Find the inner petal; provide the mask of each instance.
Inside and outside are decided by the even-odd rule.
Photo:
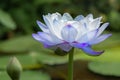
[[[77,35],[78,32],[77,31],[71,24],[67,24],[67,25],[63,27],[61,31],[61,35],[64,40],[68,42],[72,42],[76,40],[75,39]]]

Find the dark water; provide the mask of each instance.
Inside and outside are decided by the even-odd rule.
[[[105,76],[98,74],[94,73],[89,70],[88,69],[87,67],[88,61],[75,61],[74,64],[74,80],[120,80],[120,77],[109,76]],[[63,65],[58,65],[50,66],[48,69],[47,67],[47,72],[52,76],[52,80],[67,80],[67,64],[61,64]]]

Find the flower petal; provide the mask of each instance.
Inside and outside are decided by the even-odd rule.
[[[88,43],[91,45],[96,44],[97,44],[103,41],[112,35],[113,34],[104,34],[102,35],[97,38],[96,38]]]
[[[83,47],[82,50],[83,51],[89,55],[96,56],[97,56],[103,53],[105,51],[98,51],[100,52],[92,50],[93,49],[89,46],[85,46],[87,47]]]
[[[92,14],[88,14],[85,18],[90,22],[93,21],[93,15]]]
[[[75,17],[74,21],[75,19],[75,21],[79,21],[85,18],[84,17],[83,15],[77,15],[79,16]]]
[[[63,43],[57,46],[59,47],[63,50],[67,52],[71,50],[72,48],[73,47],[69,44],[67,43]]]
[[[85,43],[92,40],[92,38],[93,40],[96,35],[98,31],[98,29],[95,30],[93,30],[91,31],[86,33],[78,38],[76,41],[81,43]]]
[[[41,22],[37,20],[37,23],[40,28],[43,32],[47,32],[48,34],[49,31],[47,26]]]
[[[70,21],[73,20],[73,19],[69,13],[64,13],[62,19],[62,20],[66,21]]]
[[[70,44],[74,47],[78,48],[82,48],[88,46],[90,44],[86,43],[76,43],[78,42]]]
[[[77,31],[74,27],[69,24],[64,27],[63,28],[61,31],[61,35],[63,39],[64,40],[68,42],[73,42],[75,39],[77,35]]]
[[[38,41],[42,42],[44,44],[50,45],[54,45],[55,44],[50,36],[46,33],[42,32],[38,32],[38,34],[32,34],[33,38],[37,40]]]
[[[97,37],[106,29],[109,24],[110,23],[104,23],[99,29],[96,36]]]
[[[91,49],[91,46],[87,43],[72,43],[72,47],[73,46],[77,48],[81,49],[86,53],[90,55],[99,55],[105,51],[103,51],[97,52]]]
[[[43,18],[45,22],[45,23],[48,27],[48,28],[53,25],[51,23],[50,20],[52,19],[47,16],[44,16],[43,14]]]
[[[54,26],[53,20],[50,18],[49,19],[50,13],[49,16],[43,16],[45,22],[49,29],[50,33],[55,34],[53,35],[57,35],[55,36],[61,38],[60,33],[56,32],[60,29],[57,29],[58,26]],[[59,32],[60,32],[60,31],[59,30]]]
[[[100,25],[101,22],[99,21],[103,18],[101,17],[95,19],[93,19],[95,20],[91,22],[89,26],[89,29],[92,30],[97,29]]]

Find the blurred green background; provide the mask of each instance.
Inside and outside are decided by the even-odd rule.
[[[40,30],[37,24],[36,25],[36,20],[39,20],[43,22],[42,15],[46,15],[47,13],[51,13],[58,12],[62,14],[66,12],[70,13],[73,17],[74,17],[81,14],[85,16],[88,14],[92,13],[94,16],[94,18],[101,16],[103,17],[102,21],[105,22],[109,22],[110,24],[108,28],[106,30],[107,33],[112,33],[113,35],[109,39],[94,47],[95,49],[100,50],[107,50],[104,54],[99,57],[94,57],[88,56],[84,54],[79,50],[75,49],[75,60],[78,62],[75,62],[75,71],[76,69],[75,75],[74,73],[75,79],[73,80],[78,80],[79,77],[83,80],[87,80],[88,78],[91,80],[120,80],[120,49],[120,0],[0,0],[0,80],[9,80],[8,76],[5,71],[5,68],[10,57],[12,56],[16,56],[20,61],[23,67],[24,71],[22,78],[22,80],[28,79],[31,80],[66,80],[67,75],[66,68],[67,60],[67,56],[58,56],[53,54],[55,53],[47,49],[44,49],[43,46],[32,38],[31,34]],[[32,78],[28,75],[32,75],[32,73],[37,74]],[[33,72],[31,71],[37,71],[35,70],[39,71],[39,73]],[[78,73],[81,75],[83,76],[78,76]],[[80,67],[77,66],[81,63]],[[87,66],[88,69],[84,68]],[[96,74],[93,73],[98,73]],[[102,74],[100,75],[97,74]]]

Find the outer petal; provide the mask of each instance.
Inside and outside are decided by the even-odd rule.
[[[110,23],[104,23],[99,29],[96,36],[97,37],[106,29],[109,24]]]
[[[42,29],[41,30],[48,33],[49,31],[47,26],[41,22],[37,20],[37,22],[38,26]]]
[[[68,24],[68,25],[65,26],[61,31],[61,35],[64,41],[65,40],[67,42],[73,42],[75,39],[77,35],[77,30],[75,28]]]
[[[50,28],[52,25],[50,21],[52,19],[47,16],[44,16],[43,14],[43,18],[45,22],[45,23],[50,30]]]
[[[57,46],[59,47],[63,50],[67,52],[71,50],[72,48],[73,47],[69,44],[67,43],[63,43]]]
[[[97,56],[103,53],[105,51],[98,51],[100,52],[92,50],[93,49],[89,46],[87,46],[80,49],[84,50],[83,51],[89,55]]]
[[[62,19],[62,20],[66,21],[70,21],[73,20],[73,19],[69,13],[64,13]]]
[[[85,43],[92,40],[93,38],[94,40],[94,36],[95,37],[98,30],[98,29],[94,30],[93,30],[89,32],[88,32],[85,34],[79,37],[76,41],[81,43]]]
[[[74,21],[75,19],[75,21],[79,21],[85,18],[84,17],[83,15],[77,15],[79,16],[75,17]]]
[[[82,48],[90,45],[86,43],[79,43],[77,42],[75,43],[70,44],[74,47],[78,48]]]
[[[93,20],[93,15],[92,14],[88,14],[85,18],[87,18],[85,19],[89,21],[88,22],[94,21]]]
[[[43,33],[42,36],[38,34],[32,34],[33,38],[37,40],[38,41],[39,41],[44,44],[50,45],[54,45],[54,43],[52,42],[50,37],[47,37],[47,35],[45,36],[44,37],[43,39],[43,35],[46,35]]]
[[[90,29],[88,30],[93,30],[98,28],[99,27],[101,22],[99,21],[103,18],[101,17],[94,19],[90,24],[88,28]]]
[[[91,41],[89,41],[89,43],[90,45],[97,44],[103,41],[112,35],[113,34],[104,34],[99,37]]]
[[[81,49],[86,53],[89,55],[99,55],[105,51],[103,51],[97,52],[91,49],[91,46],[87,43],[74,43],[71,45],[77,48]]]
[[[60,29],[57,29],[58,26],[55,26],[54,24],[56,20],[55,20],[53,24],[53,20],[52,20],[50,16],[50,18],[47,16],[43,16],[45,22],[49,29],[50,33],[51,33],[55,35],[57,35],[55,36],[61,38],[60,33],[57,31]],[[61,25],[60,24],[60,26],[61,26]],[[56,27],[56,28],[55,28],[55,27]]]

